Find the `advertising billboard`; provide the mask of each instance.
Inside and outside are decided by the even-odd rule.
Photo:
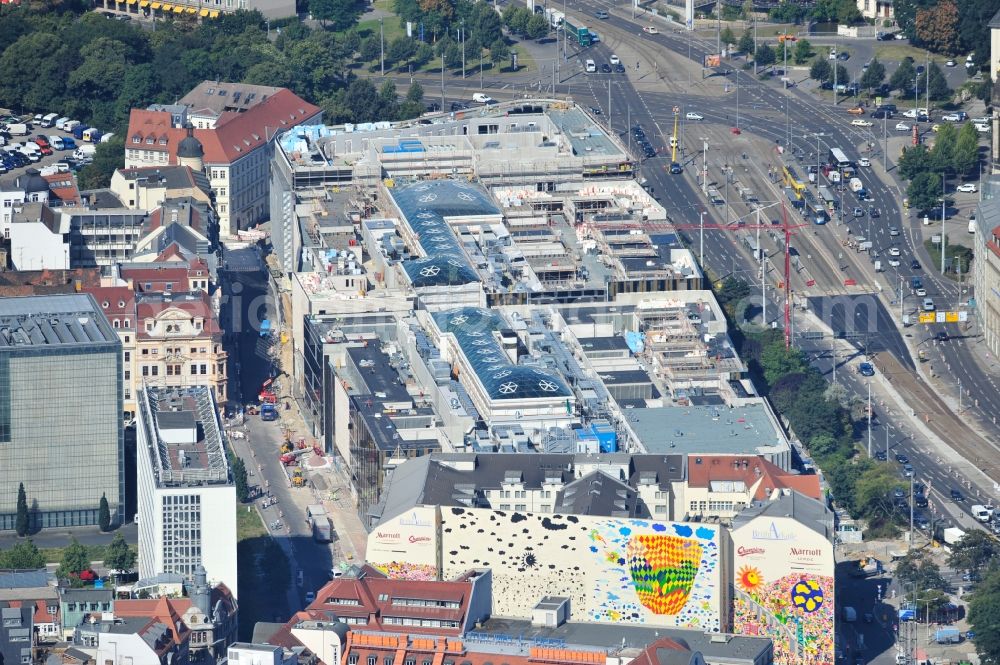
[[[834,663],[834,565],[833,546],[824,535],[791,518],[779,518],[763,515],[732,531],[733,554],[734,632],[746,635],[771,637],[774,644],[774,663],[781,665],[803,664],[825,665]]]
[[[433,507],[416,507],[381,524],[370,533],[367,540],[366,557],[369,563],[390,577],[419,580],[437,580],[439,567],[438,562],[440,522],[438,510]]]

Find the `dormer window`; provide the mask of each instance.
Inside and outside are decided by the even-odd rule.
[[[140,135],[134,135],[132,138],[132,142],[138,144],[142,143],[142,139]]]
[[[145,143],[151,145],[155,143],[155,139],[151,136],[146,138]]]

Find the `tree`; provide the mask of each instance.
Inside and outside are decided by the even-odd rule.
[[[806,13],[806,9],[804,5],[786,0],[783,0],[779,5],[770,10],[769,14],[769,18],[775,22],[782,23],[799,23],[804,17]]]
[[[837,63],[831,67],[831,72],[828,81],[833,84],[840,85],[846,85],[850,79],[847,69],[844,65]]]
[[[761,67],[766,67],[775,63],[776,57],[775,52],[767,43],[762,43],[757,48],[754,56],[754,60],[757,65]]]
[[[724,28],[720,34],[720,39],[723,44],[732,45],[737,44],[737,39],[731,28],[727,26],[728,27]]]
[[[969,604],[968,621],[976,636],[975,643],[976,650],[982,662],[987,663],[996,663],[1000,657],[1000,632],[995,629],[1000,621],[1000,571],[995,570],[989,573],[973,594]]]
[[[916,78],[916,71],[914,65],[914,61],[912,57],[907,56],[901,62],[892,75],[889,82],[890,87],[905,94],[913,90],[914,82]]]
[[[406,101],[410,102],[421,103],[424,97],[424,89],[416,80],[408,89],[406,96]]]
[[[976,529],[967,532],[957,543],[952,546],[947,562],[949,567],[958,570],[962,570],[974,575],[981,573],[1000,552],[1000,546],[987,532]]]
[[[362,61],[367,62],[375,61],[380,59],[382,46],[380,38],[377,34],[362,39],[359,46],[359,54]]]
[[[765,378],[770,387],[779,379],[788,374],[803,371],[806,365],[800,351],[794,348],[786,349],[783,343],[770,344],[762,350],[760,363],[763,369]]]
[[[855,3],[850,0],[817,0],[811,13],[812,19],[823,22],[835,22],[848,25],[855,23],[861,20],[861,15]]]
[[[948,86],[946,78],[938,65],[932,61],[918,82],[918,89],[927,90],[931,99],[937,101],[944,100],[950,97],[951,91]]]
[[[112,570],[127,571],[131,570],[134,566],[136,561],[136,553],[126,542],[120,530],[115,535],[110,543],[107,547],[104,559],[104,563],[105,567]]]
[[[753,0],[744,0],[743,4],[741,8],[741,18],[746,22],[753,21],[753,11],[754,9]]]
[[[979,149],[977,132],[971,123],[965,123],[959,131],[955,146],[953,157],[953,165],[957,174],[966,174],[973,170],[975,166],[979,164]]]
[[[93,162],[85,167],[79,172],[78,185],[81,190],[88,190],[106,187],[110,184],[110,180],[116,169],[124,168],[124,139],[120,133],[107,142],[98,144],[94,155]]]
[[[954,167],[955,153],[958,135],[958,131],[953,124],[944,123],[940,128],[935,139],[934,145],[931,151],[931,169],[940,172],[945,172],[952,171]]]
[[[526,7],[514,4],[508,4],[504,9],[502,15],[503,22],[514,34],[523,34],[526,28],[527,23],[533,14]]]
[[[941,194],[941,180],[937,173],[925,172],[917,175],[911,180],[907,189],[907,195],[911,208],[921,213],[925,213],[938,205],[938,198]]]
[[[904,489],[903,483],[899,481],[892,468],[887,464],[873,464],[861,474],[855,486],[855,505],[861,514],[871,519],[888,518],[892,516],[895,502],[893,494],[896,489]]]
[[[415,68],[419,68],[424,66],[432,60],[434,56],[433,48],[428,44],[424,43],[420,43],[417,48],[416,52],[412,58],[412,62]]]
[[[925,9],[917,10],[914,22],[914,35],[920,44],[935,52],[952,54],[958,51],[958,29],[959,23],[958,8],[954,0],[939,0],[936,4]]]
[[[737,44],[738,50],[745,55],[749,55],[755,52],[756,45],[752,31],[748,29],[744,31]]]
[[[920,589],[944,591],[948,588],[948,583],[943,577],[937,564],[930,558],[915,550],[904,557],[896,564],[895,577],[905,584],[915,586]]]
[[[859,81],[859,85],[863,89],[870,91],[881,85],[885,78],[886,73],[884,65],[875,57],[869,64],[868,69],[864,71]]]
[[[502,37],[502,21],[500,16],[494,9],[492,4],[487,2],[475,2],[472,11],[466,25],[469,29],[469,36],[480,44],[491,44],[497,39]]]
[[[16,506],[16,522],[15,526],[17,535],[21,537],[27,535],[29,528],[29,515],[25,489],[22,481],[19,485]]]
[[[66,578],[72,575],[77,575],[81,572],[90,569],[90,561],[86,547],[81,544],[73,537],[70,544],[65,548],[61,562],[58,571],[59,576]]]
[[[417,45],[414,40],[404,35],[396,38],[390,42],[386,50],[386,58],[387,62],[403,65],[416,53]]]
[[[832,69],[829,63],[826,59],[819,58],[815,60],[811,66],[809,75],[811,79],[822,82],[827,81],[832,75]]]
[[[799,39],[794,49],[793,56],[795,64],[800,65],[804,64],[813,54],[812,44],[806,39]]]
[[[21,570],[36,570],[45,567],[45,561],[37,547],[31,540],[17,541],[13,546],[4,550],[0,550],[0,569]]]
[[[230,458],[234,484],[238,500],[243,503],[247,502],[250,497],[248,478],[245,464],[241,457],[231,453]]]
[[[510,58],[510,49],[503,39],[497,39],[489,46],[489,53],[490,61],[496,66]]]
[[[101,531],[106,532],[110,530],[111,526],[111,518],[108,501],[104,493],[103,492],[99,504],[99,510],[98,521]]]
[[[525,37],[531,40],[535,40],[540,39],[548,34],[549,30],[549,24],[544,15],[538,14],[534,14],[527,22],[525,29]]]
[[[932,166],[932,160],[930,152],[924,145],[905,148],[898,162],[898,168],[900,176],[907,180],[911,180],[920,174],[931,170]]]

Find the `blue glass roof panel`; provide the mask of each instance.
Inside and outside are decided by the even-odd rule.
[[[520,399],[538,397],[568,397],[573,394],[558,374],[537,368],[520,366],[513,363],[501,346],[494,333],[507,327],[502,317],[497,313],[488,309],[466,307],[440,312],[433,315],[440,330],[454,334],[465,356],[492,399]]]

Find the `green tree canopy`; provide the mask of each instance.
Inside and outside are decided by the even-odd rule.
[[[756,49],[756,45],[752,30],[748,29],[743,32],[737,44],[738,50],[742,53],[749,55],[754,53]]]
[[[915,80],[917,76],[912,57],[906,56],[900,63],[892,75],[889,82],[890,87],[905,94],[912,92]]]
[[[720,39],[723,44],[735,45],[738,41],[734,33],[730,27],[726,26],[720,34]]]
[[[957,174],[966,174],[972,172],[979,162],[979,142],[978,133],[972,123],[965,123],[959,131],[955,147],[953,158],[953,166]]]
[[[110,179],[116,169],[124,168],[124,140],[120,133],[107,142],[98,144],[94,155],[93,162],[82,169],[78,176],[78,187],[83,190],[107,187],[110,183]]]
[[[881,85],[885,78],[886,74],[885,67],[876,57],[869,64],[868,69],[864,71],[859,81],[860,87],[869,91]]]
[[[132,570],[136,561],[136,553],[126,542],[120,531],[115,534],[115,535],[107,547],[104,559],[104,563],[105,567],[113,570],[126,571]]]
[[[111,524],[111,518],[108,501],[106,496],[103,492],[99,504],[99,511],[98,522],[100,530],[105,532],[110,530]]]
[[[90,562],[87,549],[73,537],[69,545],[65,548],[58,572],[61,577],[68,577],[72,574],[77,574],[83,571],[90,569]]]
[[[811,43],[806,39],[799,39],[796,43],[793,56],[795,64],[800,65],[804,64],[814,53]]]
[[[43,557],[35,544],[30,540],[23,540],[15,543],[10,547],[6,549],[0,550],[0,569],[25,570],[36,570],[45,566],[45,562]]]
[[[988,663],[996,663],[1000,657],[1000,632],[996,628],[1000,623],[1000,570],[993,570],[986,577],[973,594],[969,606],[968,619],[971,627],[975,633],[975,648],[982,661]]]
[[[28,507],[25,488],[22,481],[19,485],[16,503],[16,523],[15,527],[17,535],[21,537],[27,535],[30,525]]]
[[[955,152],[957,144],[958,132],[954,124],[943,123],[936,134],[933,148],[931,150],[931,167],[934,171],[943,172],[952,171],[954,166]]]
[[[527,22],[525,29],[524,36],[529,39],[534,40],[540,39],[548,34],[549,30],[549,24],[547,19],[542,14],[533,14]]]
[[[832,69],[827,59],[817,58],[811,66],[809,75],[811,79],[823,82],[829,80],[832,75]]]
[[[898,163],[898,168],[900,176],[907,180],[911,180],[919,174],[932,170],[933,164],[931,154],[925,145],[919,145],[904,149]]]
[[[917,175],[911,180],[907,188],[907,197],[912,208],[922,214],[926,213],[933,208],[940,205],[939,198],[941,194],[941,179],[937,173],[925,172]]]
[[[764,67],[774,64],[776,60],[776,55],[774,50],[767,43],[761,43],[757,48],[754,55],[754,60],[757,65]]]
[[[972,574],[978,574],[984,571],[1000,553],[1000,546],[995,539],[986,532],[978,529],[971,529],[956,543],[952,547],[948,557],[948,566],[957,570],[962,570]]]
[[[932,61],[925,71],[919,78],[918,85],[918,89],[922,91],[928,91],[931,99],[936,101],[947,100],[951,95],[951,90],[948,86],[946,78],[937,63]]]

